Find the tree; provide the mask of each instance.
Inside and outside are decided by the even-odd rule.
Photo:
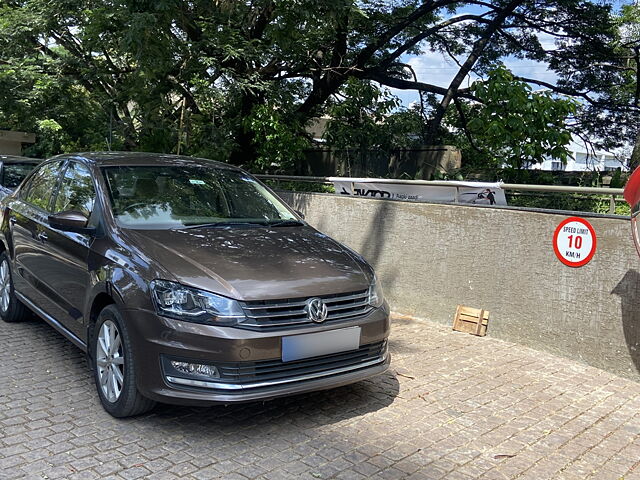
[[[620,32],[620,38],[617,47],[619,61],[618,65],[627,81],[619,85],[611,85],[610,95],[615,98],[616,103],[631,106],[627,109],[623,109],[620,113],[623,121],[617,120],[615,124],[626,123],[631,133],[635,129],[636,135],[630,162],[632,168],[640,167],[640,121],[638,113],[640,109],[640,6],[637,2],[633,5],[624,5],[622,11],[617,20]]]
[[[563,81],[552,90],[586,98],[592,93],[602,96],[606,81],[577,82],[576,75],[592,81],[596,67],[610,79],[623,80],[621,72],[611,66],[618,32],[608,6],[585,0],[497,0],[490,2],[482,0],[401,0],[385,2],[370,0],[144,0],[84,1],[82,7],[68,0],[5,0],[0,10],[0,77],[17,88],[0,93],[0,126],[28,128],[43,117],[57,121],[67,131],[81,123],[70,117],[66,125],[57,118],[65,112],[37,92],[38,119],[24,110],[13,109],[33,92],[33,86],[42,80],[80,97],[88,115],[85,130],[92,133],[79,143],[94,146],[95,139],[106,138],[117,148],[172,151],[180,141],[186,152],[225,159],[251,167],[268,168],[272,162],[260,160],[268,151],[269,134],[263,121],[268,118],[281,141],[286,128],[299,138],[307,121],[331,108],[332,100],[350,81],[375,82],[388,87],[416,90],[439,97],[424,135],[430,144],[441,140],[443,117],[457,99],[478,99],[462,82],[470,71],[483,75],[506,55],[548,61]],[[459,63],[459,70],[447,88],[416,80],[406,63],[407,56],[428,51],[441,51]],[[554,50],[544,49],[538,37],[545,34],[559,40]],[[596,105],[614,111],[617,107],[612,96]],[[304,143],[296,141],[290,154],[294,157]],[[22,68],[34,73],[25,78]]]
[[[333,154],[346,168],[338,169],[350,175],[368,175],[373,171],[393,171],[398,159],[398,153],[394,150],[421,145],[422,141],[423,119],[417,109],[402,107],[399,99],[386,89],[380,87],[371,81],[365,81],[351,78],[328,104],[327,112],[329,119],[324,137],[328,146],[333,147]]]
[[[531,86],[524,82],[515,79],[505,67],[501,66],[490,72],[486,81],[474,83],[471,89],[478,102],[466,104],[456,103],[459,125],[466,132],[470,147],[477,151],[485,164],[500,168],[504,165],[518,169],[530,164],[542,162],[546,156],[565,162],[569,154],[567,147],[571,140],[571,134],[566,121],[577,112],[578,103],[574,100],[563,98],[556,98],[548,91],[533,92]]]

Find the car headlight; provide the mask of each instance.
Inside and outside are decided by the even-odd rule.
[[[233,324],[244,318],[244,313],[239,303],[235,300],[173,282],[162,280],[154,280],[150,284],[153,299],[157,312],[161,315],[186,321],[208,324]]]
[[[369,304],[374,307],[378,308],[382,306],[384,302],[384,296],[382,288],[380,283],[375,276],[373,282],[370,286],[369,291]]]

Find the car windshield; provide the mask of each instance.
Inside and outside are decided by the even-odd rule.
[[[278,198],[253,178],[243,172],[221,168],[185,166],[120,166],[103,168],[111,199],[113,215],[120,227],[136,229],[166,229],[203,226],[263,225],[297,219]]]
[[[17,187],[31,170],[33,170],[36,165],[35,163],[6,163],[3,165],[2,184],[3,186],[13,189]]]

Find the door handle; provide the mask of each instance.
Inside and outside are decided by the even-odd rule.
[[[46,242],[48,240],[48,236],[43,232],[42,232],[37,235],[37,239],[43,242]]]

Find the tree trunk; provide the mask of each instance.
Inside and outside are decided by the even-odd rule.
[[[426,134],[426,144],[437,144],[437,134],[447,109],[452,101],[455,97],[462,83],[477,62],[495,32],[501,27],[505,20],[512,14],[515,9],[523,3],[523,0],[513,0],[503,8],[500,12],[488,25],[480,37],[475,43],[468,57],[450,84],[440,103],[437,107],[434,116],[429,123]]]
[[[636,168],[640,166],[640,132],[637,133],[634,146],[630,160],[630,170],[632,171],[636,169]]]
[[[245,125],[244,120],[250,116],[254,106],[260,101],[255,95],[246,95],[241,99],[240,114],[238,121],[238,128],[235,136],[236,146],[231,153],[229,160],[231,164],[245,168],[249,168],[257,158],[257,151],[254,139],[254,133]]]
[[[237,138],[237,146],[232,152],[229,158],[229,162],[230,164],[244,168],[249,168],[256,158],[257,156],[257,151],[255,146],[253,133],[242,126],[240,126]]]

